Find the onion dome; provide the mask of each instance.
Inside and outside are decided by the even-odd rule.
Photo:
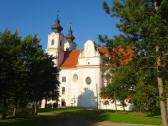
[[[55,22],[52,27],[53,32],[57,33],[61,33],[61,32],[63,29],[61,25],[60,26],[60,21],[58,15],[57,18]]]
[[[76,38],[73,36],[73,32],[71,26],[70,27],[68,33],[66,37],[67,41],[70,42],[74,42],[72,41]]]

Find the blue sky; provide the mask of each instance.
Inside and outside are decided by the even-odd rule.
[[[78,48],[83,48],[83,42],[89,39],[98,41],[98,34],[105,34],[112,38],[115,35],[120,34],[116,27],[117,19],[111,17],[104,12],[102,5],[103,0],[0,0],[0,31],[2,32],[7,28],[13,31],[18,31],[21,36],[23,37],[28,34],[37,34],[41,40],[41,43],[44,49],[47,47],[47,41],[48,35],[51,31],[51,27],[55,20],[58,13],[57,10],[59,10],[59,15],[64,35],[67,35],[69,24],[72,23],[75,38],[75,42],[77,43]],[[106,0],[110,2],[113,0]]]

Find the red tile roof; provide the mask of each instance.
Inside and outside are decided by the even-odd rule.
[[[71,68],[75,67],[78,63],[78,59],[80,52],[80,50],[74,50],[70,51],[66,51],[65,54],[63,64],[62,63],[61,68]]]
[[[129,61],[132,60],[133,56],[134,58],[134,53],[132,49],[131,48],[127,48],[126,50],[122,48],[115,48],[111,50],[113,51],[108,52],[110,51],[106,48],[100,48],[98,49],[101,55],[111,55],[111,57],[115,58],[121,56],[120,64],[122,65],[123,64],[128,64]],[[63,64],[62,63],[61,68],[72,68],[76,67],[76,66],[78,63],[78,58],[80,54],[81,50],[73,50],[71,51],[67,51],[65,52]]]

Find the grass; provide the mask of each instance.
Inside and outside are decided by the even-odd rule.
[[[95,110],[84,109],[72,108],[65,108],[63,109],[41,109],[38,116],[34,117],[24,118],[13,118],[4,120],[0,120],[0,126],[52,126],[56,124],[60,125],[64,122],[69,121],[73,121],[69,118],[74,117],[74,118],[78,117],[87,119],[92,120],[95,122],[103,121],[107,121],[123,123],[142,124],[161,125],[161,120],[160,116],[153,117],[149,117],[146,113],[134,112],[119,112]]]
[[[146,124],[157,125],[161,125],[161,120],[160,116],[149,117],[146,113],[134,112],[128,112],[122,113],[124,112],[119,112],[113,113],[107,112],[105,113],[101,113],[103,114],[99,115],[99,118],[102,120],[107,120],[113,122],[127,123],[136,124]]]

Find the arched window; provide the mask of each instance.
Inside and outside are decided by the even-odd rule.
[[[54,41],[55,43],[54,39],[52,39],[51,44],[52,45],[54,45]]]

